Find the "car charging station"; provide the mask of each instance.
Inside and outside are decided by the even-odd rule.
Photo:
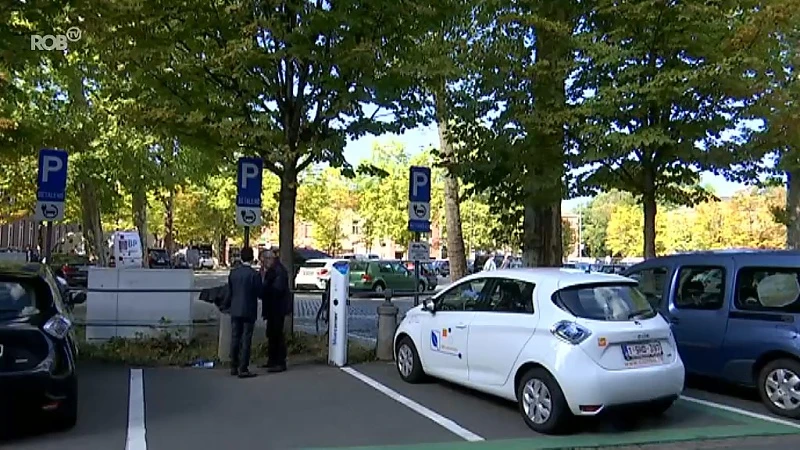
[[[330,307],[329,316],[329,351],[328,360],[329,364],[338,367],[343,367],[347,362],[348,340],[347,320],[349,297],[349,264],[346,262],[335,262],[329,279],[330,286],[329,293],[330,297],[329,302]]]

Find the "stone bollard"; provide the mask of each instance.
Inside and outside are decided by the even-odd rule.
[[[219,326],[218,349],[218,358],[220,362],[225,363],[230,362],[231,332],[231,316],[226,313],[221,313],[219,317]]]
[[[386,361],[391,361],[394,357],[393,340],[397,325],[397,317],[399,310],[391,301],[392,294],[392,290],[387,290],[384,303],[377,308],[378,318],[378,326],[376,356],[379,360]]]

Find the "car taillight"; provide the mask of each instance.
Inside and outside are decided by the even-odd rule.
[[[573,345],[579,344],[587,339],[591,335],[591,331],[575,322],[567,321],[560,321],[551,328],[551,333],[557,337]]]
[[[72,267],[67,265],[63,265],[61,269],[63,273],[70,273],[75,271],[75,268]]]
[[[45,323],[43,330],[55,338],[60,339],[64,339],[67,335],[72,324],[70,320],[60,314],[56,314]]]
[[[363,282],[370,282],[372,281],[372,277],[368,274],[364,273],[366,274],[361,275],[363,276],[361,277]]]
[[[329,273],[327,269],[321,269],[318,271],[318,275],[323,276],[327,275]]]

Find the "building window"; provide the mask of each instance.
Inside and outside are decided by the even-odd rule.
[[[361,224],[354,222],[352,226],[352,233],[353,235],[360,236],[362,232],[361,228]]]

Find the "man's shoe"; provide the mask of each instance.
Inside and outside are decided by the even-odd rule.
[[[276,366],[272,366],[267,368],[268,373],[277,373],[286,371],[287,369],[285,365],[278,365]]]
[[[240,371],[238,375],[239,378],[241,379],[248,378],[252,378],[256,376],[257,376],[257,374],[247,371]]]
[[[230,375],[234,376],[238,376],[239,374],[239,373],[238,369],[230,369]]]

